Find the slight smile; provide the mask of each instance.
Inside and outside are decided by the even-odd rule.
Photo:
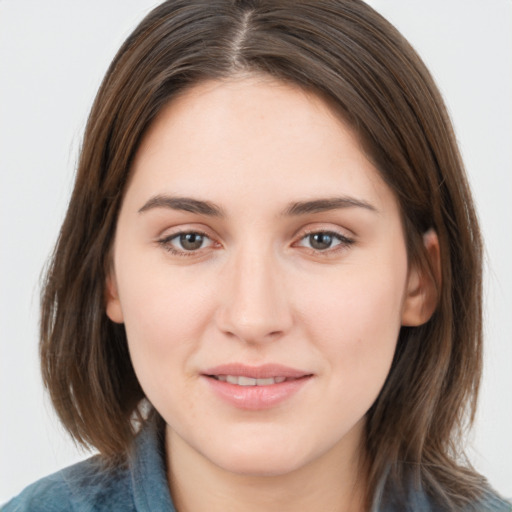
[[[237,408],[248,410],[258,410],[269,409],[277,406],[290,398],[312,379],[313,374],[284,366],[269,364],[255,367],[236,363],[214,367],[202,373],[216,395]]]

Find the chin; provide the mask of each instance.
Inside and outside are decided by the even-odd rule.
[[[258,477],[272,477],[285,475],[293,472],[299,469],[308,463],[308,457],[300,452],[294,447],[281,446],[278,451],[275,442],[272,447],[262,446],[255,446],[253,450],[246,446],[240,446],[239,450],[232,446],[227,450],[223,450],[219,457],[212,453],[209,458],[214,464],[231,473],[245,476]]]

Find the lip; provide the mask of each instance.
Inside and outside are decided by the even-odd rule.
[[[309,372],[297,369],[278,364],[268,364],[256,366],[251,366],[240,363],[230,363],[227,364],[216,366],[203,371],[202,374],[209,376],[216,375],[235,375],[259,379],[283,376],[290,379],[296,379],[312,374]]]
[[[267,364],[259,366],[250,366],[239,363],[231,363],[210,368],[202,372],[202,377],[214,393],[224,401],[237,408],[247,410],[263,410],[275,407],[288,400],[307,384],[314,375],[298,369],[276,364]],[[215,379],[214,376],[225,376],[232,375],[260,379],[275,377],[284,377],[288,379],[283,382],[262,386],[242,386]]]

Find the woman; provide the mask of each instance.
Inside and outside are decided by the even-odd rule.
[[[62,421],[77,441],[97,447],[101,456],[40,481],[4,508],[37,509],[164,510],[272,510],[511,510],[491,492],[482,478],[460,462],[457,437],[473,413],[481,366],[481,244],[471,198],[443,102],[423,64],[401,36],[363,2],[281,2],[171,1],[155,9],[126,41],[109,69],[89,118],[75,188],[48,276],[43,303],[41,350],[44,378]]]

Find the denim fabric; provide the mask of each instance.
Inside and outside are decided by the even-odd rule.
[[[124,468],[106,469],[98,456],[76,464],[38,481],[26,488],[20,495],[1,507],[1,512],[149,512],[175,512],[168,487],[165,471],[164,460],[157,430],[153,424],[138,435],[129,466]]]
[[[374,503],[371,512],[452,512],[450,508],[437,506],[421,489],[417,489],[412,485],[409,486],[407,495],[400,500],[400,504],[397,504],[396,495],[396,491],[390,490],[385,493],[386,482],[384,478],[375,495]],[[503,500],[490,489],[488,489],[477,503],[473,503],[462,509],[457,509],[458,512],[512,512],[512,504]]]
[[[163,444],[155,424],[146,427],[137,438],[133,455],[127,468],[108,469],[103,466],[100,458],[96,456],[67,468],[40,480],[26,488],[20,495],[1,507],[0,512],[159,512],[176,512],[172,502],[166,478],[163,451]],[[442,512],[431,504],[424,493],[416,491],[409,492],[407,510],[383,502],[382,490],[378,490],[372,512]],[[481,512],[512,512],[512,506],[490,492],[473,510]]]

